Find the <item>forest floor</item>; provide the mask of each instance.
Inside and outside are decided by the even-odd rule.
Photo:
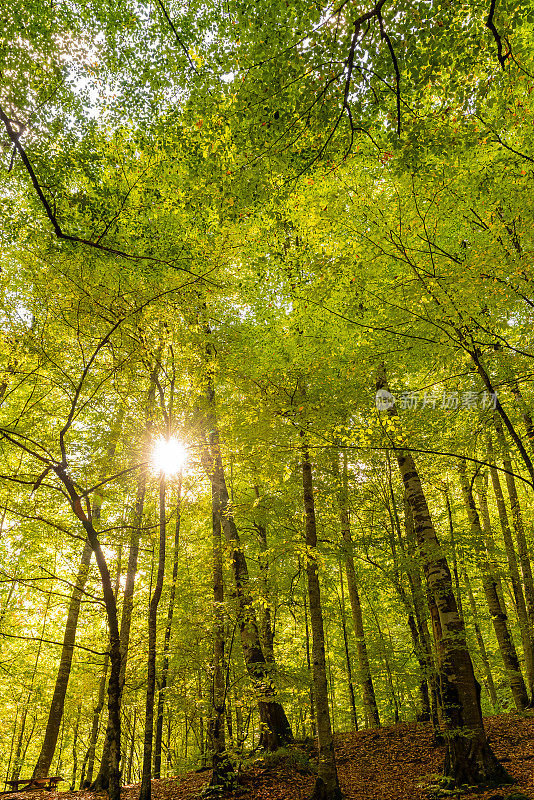
[[[432,795],[431,784],[439,776],[443,763],[443,748],[432,744],[432,732],[429,725],[416,723],[402,723],[380,729],[336,735],[336,754],[340,781],[345,800],[428,800]],[[493,750],[517,783],[497,789],[456,793],[448,796],[473,800],[517,800],[534,800],[534,717],[525,718],[517,714],[504,714],[485,719],[487,733]],[[294,752],[258,757],[243,768],[238,788],[225,796],[229,800],[304,800],[310,796],[315,778],[306,766],[313,763],[314,752],[303,746]],[[153,780],[152,800],[198,800],[210,777],[209,771],[188,773],[180,778]],[[48,792],[32,791],[30,797],[45,800],[100,800],[106,795],[94,795],[87,791],[71,792]],[[123,787],[124,800],[137,800],[140,788],[139,784]],[[5,796],[28,800],[28,792]]]

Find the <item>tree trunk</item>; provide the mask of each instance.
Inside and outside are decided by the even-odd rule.
[[[110,678],[108,685],[108,710],[110,722],[109,763],[109,794],[110,800],[120,800],[120,743],[121,729],[120,710],[121,688],[119,679],[121,664],[121,657],[116,600],[107,563],[98,538],[98,534],[92,522],[93,518],[88,500],[86,499],[87,511],[83,510],[81,499],[72,480],[62,465],[57,465],[53,469],[68,494],[73,512],[79,519],[91,544],[100,575],[109,631],[109,651],[111,666]]]
[[[355,701],[355,697],[349,648],[347,631],[345,605],[344,580],[341,561],[338,562],[339,570],[339,576],[341,593],[338,597],[340,609],[340,614],[343,638],[345,657],[348,689],[351,708],[352,724],[354,730],[358,730],[358,722]]]
[[[520,711],[528,705],[528,697],[516,652],[508,627],[506,613],[501,606],[497,590],[497,583],[488,559],[484,557],[482,541],[491,539],[491,530],[483,531],[470,484],[467,479],[465,462],[461,462],[460,467],[460,475],[461,485],[474,543],[474,547],[485,595],[500,651],[516,707]],[[475,602],[471,592],[470,603],[473,611]]]
[[[129,785],[131,784],[133,763],[134,756],[135,750],[135,738],[137,715],[137,709],[134,705],[133,720],[131,726],[131,740],[130,745],[128,762],[127,783]]]
[[[151,800],[152,756],[154,725],[154,707],[156,671],[157,610],[163,587],[165,564],[166,536],[165,501],[166,478],[165,473],[161,472],[160,477],[159,500],[159,544],[158,565],[156,581],[149,607],[148,632],[148,650],[147,683],[145,714],[145,721],[142,776],[139,800]]]
[[[338,779],[328,702],[324,632],[317,558],[317,536],[313,489],[312,469],[307,445],[302,431],[302,467],[303,498],[305,517],[308,593],[312,634],[313,680],[319,751],[318,764],[318,775],[311,800],[341,800],[342,796]]]
[[[459,576],[456,541],[454,528],[451,502],[448,487],[444,492],[444,496],[446,504],[449,527],[451,550],[453,570],[452,571],[456,592],[456,599],[459,615],[463,620],[463,613],[461,592]]]
[[[48,775],[53,758],[64,710],[64,706],[71,668],[81,601],[87,580],[93,551],[90,542],[86,541],[82,553],[74,588],[70,599],[59,666],[44,737],[40,753],[32,777],[42,777]],[[99,482],[108,476],[108,470],[114,456],[125,413],[125,407],[122,403],[112,426],[104,464],[100,475]],[[102,505],[104,497],[102,488],[95,492],[92,507],[92,517],[95,531],[99,526]]]
[[[485,734],[480,703],[480,688],[474,674],[472,662],[467,648],[464,625],[459,615],[453,588],[450,570],[442,551],[430,514],[419,475],[411,453],[401,447],[396,447],[395,452],[409,503],[412,510],[416,537],[429,592],[438,611],[441,633],[437,652],[441,659],[440,668],[442,705],[446,739],[445,774],[453,788],[465,784],[476,785],[509,781],[509,777],[491,749]],[[377,382],[377,389],[389,389],[383,370]],[[386,413],[391,417],[397,417],[397,411],[394,405]]]
[[[133,608],[133,601],[142,523],[146,490],[147,474],[144,468],[138,478],[133,522],[131,532],[128,563],[123,598],[122,611],[119,637],[121,658],[119,681],[119,702],[124,687],[128,657],[130,630]],[[110,744],[112,735],[111,722],[108,716],[106,732],[99,772],[90,788],[92,792],[106,791],[109,784]],[[152,428],[152,417],[154,406],[157,376],[159,371],[159,363],[152,369],[146,409],[145,438],[145,444],[147,446]]]
[[[438,709],[440,704],[439,691],[439,678],[432,648],[431,639],[425,607],[425,593],[423,589],[421,575],[416,553],[417,548],[412,511],[405,492],[404,495],[404,525],[407,548],[407,574],[412,598],[416,629],[420,646],[419,655],[416,648],[416,653],[421,667],[422,675],[426,677],[427,685],[427,692],[423,686],[423,681],[420,685],[420,692],[422,700],[422,715],[426,710],[426,697],[429,696],[430,704],[430,716],[433,726],[435,739],[438,740],[441,736],[439,726]],[[432,602],[427,604],[432,616]]]
[[[389,691],[390,698],[390,702],[393,707],[394,715],[394,722],[396,725],[399,721],[399,706],[395,691],[392,671],[385,637],[383,633],[379,618],[373,605],[368,598],[368,604],[374,619],[379,639],[381,646],[383,662],[385,667],[387,687]]]
[[[69,681],[81,601],[89,572],[92,555],[92,545],[87,541],[84,546],[74,586],[70,600],[67,616],[58,671],[41,750],[33,773],[34,777],[48,776],[55,751],[64,709],[64,704]]]
[[[475,631],[475,635],[479,649],[482,662],[486,678],[487,687],[493,709],[495,713],[498,711],[498,701],[490,665],[489,659],[478,620],[478,610],[467,571],[466,569],[464,575],[465,579],[465,583]]]
[[[81,781],[88,786],[91,784],[93,775],[96,752],[96,747],[98,739],[99,726],[101,713],[104,706],[106,691],[107,675],[109,664],[109,656],[106,652],[102,669],[102,673],[99,686],[97,703],[93,711],[93,715],[88,749],[84,761],[84,766],[82,769],[82,776]],[[87,765],[87,771],[85,776],[85,762]],[[87,788],[80,784],[80,789]]]
[[[533,632],[529,625],[527,610],[521,582],[517,560],[498,471],[495,466],[493,444],[490,433],[487,437],[488,459],[491,465],[490,472],[507,559],[518,621],[524,653],[528,689],[531,702],[534,697],[534,637]]]
[[[277,701],[271,666],[267,662],[262,649],[258,625],[251,594],[248,568],[238,531],[233,516],[225,478],[220,448],[220,438],[215,409],[215,394],[211,382],[208,383],[203,455],[204,466],[214,485],[219,502],[222,530],[231,549],[232,568],[236,590],[236,600],[238,609],[240,638],[247,671],[254,682],[262,727],[262,736],[269,750],[275,750],[293,740],[291,729],[282,705]]]
[[[257,533],[260,547],[259,560],[259,567],[262,593],[260,615],[260,632],[262,647],[266,661],[275,665],[274,648],[274,631],[272,623],[271,611],[272,603],[272,595],[269,570],[270,568],[267,535],[267,527],[265,517],[265,510],[260,508],[260,518],[254,521],[254,527]],[[260,499],[259,487],[255,484],[254,489],[258,502]]]
[[[233,768],[226,751],[225,730],[225,687],[224,664],[225,635],[224,612],[224,589],[221,532],[221,514],[220,501],[215,482],[212,482],[212,530],[213,552],[213,661],[212,665],[213,675],[210,716],[208,722],[208,736],[211,750],[212,774],[210,785],[215,787],[228,788],[234,780]]]
[[[521,391],[518,384],[514,379],[510,385],[510,390],[518,402],[521,415],[524,425],[526,434],[532,451],[534,451],[534,422],[525,402]]]
[[[77,749],[78,739],[79,726],[81,714],[81,703],[78,703],[76,719],[74,727],[73,736],[72,753],[73,759],[72,772],[71,791],[75,791],[76,780],[78,763],[78,753]]]
[[[412,603],[403,584],[402,570],[399,563],[398,549],[406,556],[406,547],[402,536],[400,519],[396,506],[389,454],[387,454],[389,498],[386,500],[391,522],[390,548],[393,561],[392,583],[405,609],[416,658],[418,662],[421,676],[419,684],[419,691],[421,702],[421,710],[417,717],[418,721],[433,721],[438,726],[437,716],[432,715],[431,694],[436,681],[429,635],[423,608],[419,571],[413,569],[413,563],[404,558],[403,567],[406,572],[412,596]],[[407,501],[404,496],[404,510],[406,538],[411,559],[415,551],[415,541],[413,531],[413,522]],[[416,584],[420,589],[416,592]]]
[[[344,547],[344,555],[348,589],[356,644],[358,663],[359,682],[370,727],[380,727],[380,722],[366,644],[362,610],[357,583],[352,547],[350,520],[348,505],[348,477],[347,456],[345,451],[343,458],[343,472],[340,492],[338,496],[341,530]]]
[[[504,600],[504,594],[502,584],[502,572],[497,555],[497,551],[494,534],[490,517],[488,502],[488,473],[481,474],[479,473],[476,479],[477,487],[477,494],[481,513],[482,527],[485,539],[485,548],[489,563],[489,568],[496,582],[497,592],[502,609],[506,611]]]
[[[41,633],[41,639],[39,643],[33,669],[29,688],[28,689],[27,700],[22,713],[20,731],[17,747],[13,764],[12,781],[19,778],[27,746],[23,750],[23,743],[27,716],[32,697],[34,684],[40,657],[46,628],[51,599],[51,591],[48,591]]]
[[[163,722],[165,695],[167,687],[169,664],[170,641],[175,601],[179,559],[179,549],[181,514],[181,503],[182,473],[180,472],[178,480],[176,512],[172,580],[170,591],[167,618],[164,636],[164,642],[160,684],[158,694],[155,741],[154,750],[154,778],[159,779],[161,775],[161,754],[163,731]]]
[[[510,456],[503,430],[498,420],[496,424],[497,435],[502,454],[503,464],[506,471],[505,476],[510,504],[513,525],[515,533],[523,582],[525,599],[530,632],[534,631],[534,584],[530,557],[526,539],[523,519],[515,480]]]
[[[310,716],[311,720],[311,734],[312,738],[315,738],[317,734],[316,718],[313,688],[313,679],[310,648],[310,640],[308,618],[307,593],[307,585],[303,594],[303,599],[305,626],[305,638],[307,665],[309,685]],[[300,562],[299,564],[299,572],[300,570]]]
[[[260,550],[258,560],[259,564],[261,595],[259,614],[259,621],[260,639],[263,653],[269,669],[271,682],[275,683],[277,674],[277,667],[274,652],[274,632],[273,621],[271,612],[273,603],[270,574],[269,552],[268,548],[266,514],[265,509],[259,507],[259,518],[255,520],[253,524],[258,536]],[[270,749],[269,734],[265,731],[262,737],[262,744],[266,749]],[[259,489],[255,484],[254,489],[257,500],[261,499]]]

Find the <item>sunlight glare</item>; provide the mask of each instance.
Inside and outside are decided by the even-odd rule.
[[[151,462],[156,471],[164,473],[167,477],[176,473],[183,467],[187,457],[186,449],[182,443],[172,436],[167,439],[161,436],[156,441],[152,451]]]

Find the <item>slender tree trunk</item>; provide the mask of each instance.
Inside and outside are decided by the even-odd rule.
[[[261,598],[259,613],[259,625],[261,645],[270,675],[271,682],[275,685],[277,677],[277,668],[274,651],[274,631],[272,613],[273,602],[270,573],[269,551],[268,547],[266,510],[260,505],[259,509],[259,518],[254,521],[254,527],[258,536],[260,550],[258,559],[260,576]],[[266,731],[263,735],[263,745],[266,749],[270,749],[269,735]],[[255,484],[254,489],[258,502],[260,498],[259,487]]]
[[[431,709],[429,689],[427,678],[427,666],[422,656],[422,649],[419,633],[414,615],[409,609],[407,620],[414,647],[414,652],[418,661],[421,677],[419,684],[419,691],[421,706],[421,711],[417,716],[417,720],[423,722],[431,721]]]
[[[476,480],[477,488],[477,493],[481,515],[482,525],[485,541],[485,548],[488,559],[489,569],[496,582],[498,596],[502,609],[506,611],[504,600],[504,594],[502,584],[502,571],[498,561],[496,544],[489,511],[488,502],[488,472],[483,475],[479,473]]]
[[[340,614],[343,638],[345,657],[348,689],[351,708],[352,724],[354,730],[358,730],[358,722],[356,710],[354,689],[347,631],[345,605],[344,580],[341,561],[338,562],[341,595],[338,597],[340,608]]]
[[[393,565],[391,580],[406,611],[408,624],[414,648],[414,652],[420,668],[421,678],[419,685],[419,691],[421,702],[421,711],[417,716],[418,721],[433,721],[430,689],[432,680],[435,676],[430,641],[422,604],[422,591],[415,592],[416,579],[420,579],[418,568],[414,574],[413,563],[408,565],[407,573],[408,581],[413,598],[412,603],[403,585],[402,572],[399,564],[398,549],[405,555],[405,543],[402,536],[400,519],[396,506],[389,454],[387,454],[389,499],[387,503],[391,522],[391,535],[389,536]],[[415,551],[415,541],[413,531],[413,522],[405,496],[404,503],[406,536],[411,557]],[[408,538],[408,526],[410,526],[410,535]],[[406,557],[403,564],[406,571]]]
[[[25,707],[22,712],[20,731],[13,766],[12,780],[17,780],[20,775],[26,749],[23,750],[23,743],[27,716],[33,692],[34,684],[43,644],[42,639],[44,639],[51,599],[51,591],[48,591],[41,632],[41,639],[39,643],[33,669]]]
[[[413,517],[416,537],[429,592],[438,611],[441,633],[437,650],[440,657],[441,692],[446,741],[446,752],[444,770],[452,786],[458,787],[464,784],[474,785],[510,781],[509,777],[491,749],[485,734],[480,703],[480,688],[475,677],[465,638],[465,629],[459,614],[453,590],[450,570],[441,548],[430,514],[419,475],[411,453],[399,447],[395,452]],[[377,383],[377,389],[388,389],[385,374],[382,370]],[[390,417],[398,417],[394,406],[386,412]]]
[[[167,618],[164,636],[164,642],[160,684],[158,694],[156,726],[154,753],[154,778],[161,778],[161,753],[163,733],[163,721],[165,697],[168,677],[170,641],[174,611],[179,560],[179,549],[181,514],[182,473],[180,472],[178,480],[174,545],[172,579],[170,591]]]
[[[226,746],[224,720],[225,722],[225,683],[224,668],[225,656],[224,588],[221,531],[221,515],[220,500],[215,482],[212,482],[212,530],[213,552],[213,665],[212,663],[213,675],[210,716],[208,722],[208,735],[211,751],[212,769],[211,786],[227,788],[232,784],[234,777],[232,765],[228,757]]]
[[[138,708],[134,707],[133,720],[131,730],[131,737],[130,750],[128,764],[128,768],[127,783],[131,785],[133,763],[135,751],[135,739],[137,716],[137,709]]]
[[[260,633],[263,651],[267,662],[275,664],[274,649],[274,632],[271,613],[272,601],[272,594],[269,570],[270,570],[267,534],[266,514],[264,509],[260,507],[260,518],[254,522],[254,526],[257,533],[260,547],[259,559],[259,563],[262,597],[260,616]],[[257,501],[260,501],[260,494],[258,486],[255,484],[254,489]]]
[[[313,687],[313,678],[310,647],[310,637],[308,619],[307,592],[307,586],[304,592],[303,600],[305,625],[305,637],[307,664],[308,677],[310,684],[309,693],[311,728],[311,735],[313,739],[317,734],[315,707]]]
[[[235,712],[236,732],[235,737],[236,741],[235,746],[238,753],[242,753],[245,738],[244,735],[244,724],[242,708],[242,697],[241,697],[236,684],[235,671],[233,671],[233,684],[234,682],[233,696]]]
[[[534,697],[534,634],[529,625],[526,603],[521,582],[517,560],[498,471],[495,466],[493,446],[491,435],[487,434],[488,459],[491,465],[490,472],[497,508],[509,569],[510,576],[524,654],[528,689],[531,701]]]
[[[96,752],[96,748],[98,737],[100,717],[104,705],[106,692],[107,676],[109,664],[109,654],[105,654],[99,686],[97,703],[93,711],[93,715],[88,749],[86,754],[85,761],[87,764],[86,780],[82,779],[86,785],[90,785],[92,781]],[[80,785],[80,789],[85,788],[84,786]],[[85,773],[84,768],[81,773]]]
[[[379,617],[372,604],[367,597],[367,601],[374,619],[382,651],[382,656],[386,674],[386,681],[389,692],[390,700],[394,713],[394,722],[396,725],[399,721],[399,707],[394,685],[393,676],[387,649],[386,640],[382,630]]]
[[[63,716],[65,699],[70,675],[81,601],[89,573],[92,551],[91,543],[87,540],[84,546],[76,579],[69,605],[58,671],[42,746],[33,773],[34,778],[48,775],[55,751],[60,726]],[[104,465],[99,482],[107,477],[109,468],[114,456],[125,413],[125,406],[121,405],[111,429]],[[102,488],[95,493],[92,510],[92,523],[96,530],[99,526],[102,505],[104,497]]]
[[[451,502],[448,487],[444,492],[448,518],[451,548],[452,562],[453,568],[452,572],[456,591],[456,599],[459,615],[463,620],[463,613],[461,592],[459,576],[456,541],[454,528]]]
[[[510,385],[510,390],[518,402],[520,412],[524,425],[526,434],[532,451],[534,451],[534,422],[525,402],[518,384],[515,380]]]
[[[465,461],[460,463],[460,478],[462,491],[473,538],[475,553],[482,578],[482,582],[485,595],[500,651],[507,674],[514,701],[518,710],[524,709],[528,703],[528,697],[512,638],[508,629],[506,612],[501,606],[497,590],[497,583],[490,564],[483,551],[482,541],[492,540],[491,529],[483,531],[470,484],[467,477]],[[471,594],[470,603],[476,624],[475,601],[469,585],[468,590]],[[488,678],[488,689],[492,695],[491,684]],[[492,705],[496,706],[492,696]],[[485,523],[487,525],[489,518]]]
[[[22,755],[25,730],[28,711],[28,703],[27,701],[22,713],[19,733],[13,763],[13,770],[11,774],[11,780],[17,780],[19,779],[23,761]]]
[[[70,675],[81,601],[89,572],[93,549],[87,540],[84,545],[78,570],[68,609],[59,666],[53,696],[51,702],[42,747],[33,774],[34,778],[48,775],[52,762],[63,716],[65,699]]]
[[[165,564],[166,536],[165,501],[165,495],[166,481],[164,471],[160,476],[159,503],[159,548],[157,577],[149,608],[148,633],[148,653],[147,686],[145,712],[145,721],[142,776],[139,800],[151,800],[152,759],[154,724],[154,707],[156,670],[157,610],[163,587]]]
[[[521,570],[523,580],[524,592],[530,631],[534,631],[534,584],[530,557],[527,544],[522,514],[513,471],[512,463],[502,427],[497,420],[496,427],[498,439],[502,454],[503,464],[506,471],[505,476],[510,503],[513,527],[515,532]]]
[[[205,727],[204,716],[202,712],[203,702],[203,698],[202,677],[200,668],[199,666],[197,674],[197,695],[199,702],[199,747],[201,759],[201,766],[205,767]],[[236,716],[237,718],[237,711]]]
[[[232,695],[228,694],[226,700],[225,714],[227,731],[231,747],[234,748],[234,730],[232,708],[231,696]]]
[[[366,644],[363,617],[352,551],[352,544],[350,520],[348,505],[348,471],[346,451],[343,456],[343,470],[341,488],[338,496],[341,530],[344,547],[344,556],[347,581],[356,645],[358,664],[359,681],[370,727],[380,727],[380,722]]]
[[[15,740],[16,736],[18,719],[19,707],[17,702],[15,715],[15,719],[13,725],[13,730],[10,743],[10,749],[8,761],[8,765],[6,771],[6,777],[4,780],[4,789],[7,790],[7,782],[10,778],[12,761],[13,757],[13,752],[15,745]]]
[[[84,788],[84,783],[87,787],[91,785],[94,768],[101,713],[104,705],[106,690],[107,673],[109,666],[109,653],[105,653],[98,693],[97,703],[93,711],[93,715],[89,743],[87,751],[83,761],[80,784],[80,789]],[[122,554],[122,544],[119,548],[117,570],[115,581],[115,588],[114,593],[117,600],[120,585]],[[87,774],[85,778],[86,765],[87,767]]]
[[[422,720],[426,714],[426,698],[429,697],[429,718],[432,722],[436,741],[440,738],[438,711],[439,705],[439,680],[433,653],[425,605],[425,594],[423,589],[421,575],[416,553],[417,548],[412,511],[405,492],[404,497],[404,524],[408,557],[407,562],[407,571],[408,581],[413,602],[413,608],[415,620],[415,630],[412,635],[416,647],[416,634],[420,648],[415,650],[420,664],[422,675],[426,677],[427,687],[426,693],[422,680],[420,684],[420,692],[422,700]],[[431,612],[433,602],[427,604]]]
[[[134,598],[135,582],[146,491],[147,473],[144,468],[138,477],[136,497],[129,549],[129,554],[123,598],[119,639],[121,657],[119,679],[119,703],[124,688],[128,658],[129,642]],[[110,752],[110,745],[113,734],[111,721],[108,716],[107,726],[99,772],[90,788],[92,792],[106,791],[109,784]],[[145,438],[145,445],[148,446],[152,427],[152,418],[154,407],[157,377],[159,370],[159,363],[152,369],[146,409]]]
[[[73,736],[72,753],[73,759],[72,772],[71,791],[75,791],[78,762],[78,749],[77,751],[79,726],[81,714],[81,703],[78,703],[76,720],[74,727]]]
[[[342,796],[338,779],[328,702],[328,691],[326,669],[324,632],[317,558],[317,536],[313,489],[312,469],[307,446],[302,431],[302,478],[306,536],[308,594],[312,632],[313,678],[315,705],[316,710],[319,752],[318,765],[318,775],[311,800],[341,800]]]
[[[493,709],[496,712],[498,708],[497,696],[490,665],[489,659],[478,620],[478,611],[467,570],[465,570],[464,576],[467,593],[477,642],[485,674],[487,687]]]
[[[328,626],[324,627],[325,660],[327,675],[327,685],[329,689],[330,697],[330,715],[332,734],[335,734],[335,687],[332,674],[331,659],[329,655],[330,648],[328,640]]]
[[[258,705],[262,727],[262,736],[270,750],[274,750],[291,741],[293,737],[284,709],[276,699],[275,686],[272,679],[272,670],[266,659],[262,649],[259,628],[251,594],[248,568],[238,531],[232,513],[230,500],[226,483],[220,448],[220,438],[215,409],[215,393],[210,380],[207,389],[207,404],[205,416],[205,444],[203,453],[204,465],[213,482],[220,505],[222,530],[231,550],[232,568],[236,590],[236,601],[238,609],[241,644],[247,670],[254,683],[258,699]]]

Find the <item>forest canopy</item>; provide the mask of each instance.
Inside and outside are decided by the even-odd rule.
[[[62,775],[73,789],[106,790],[118,800],[121,784],[140,783],[141,800],[151,798],[151,779],[209,766],[208,795],[234,788],[245,758],[314,737],[319,751],[313,800],[341,799],[332,734],[419,719],[445,747],[443,788],[500,784],[512,780],[485,735],[484,716],[532,707],[534,700],[534,581],[532,573],[534,464],[533,315],[534,11],[530,4],[505,1],[335,3],[245,2],[30,2],[15,0],[3,12],[0,76],[1,171],[0,350],[0,759],[6,783]]]

